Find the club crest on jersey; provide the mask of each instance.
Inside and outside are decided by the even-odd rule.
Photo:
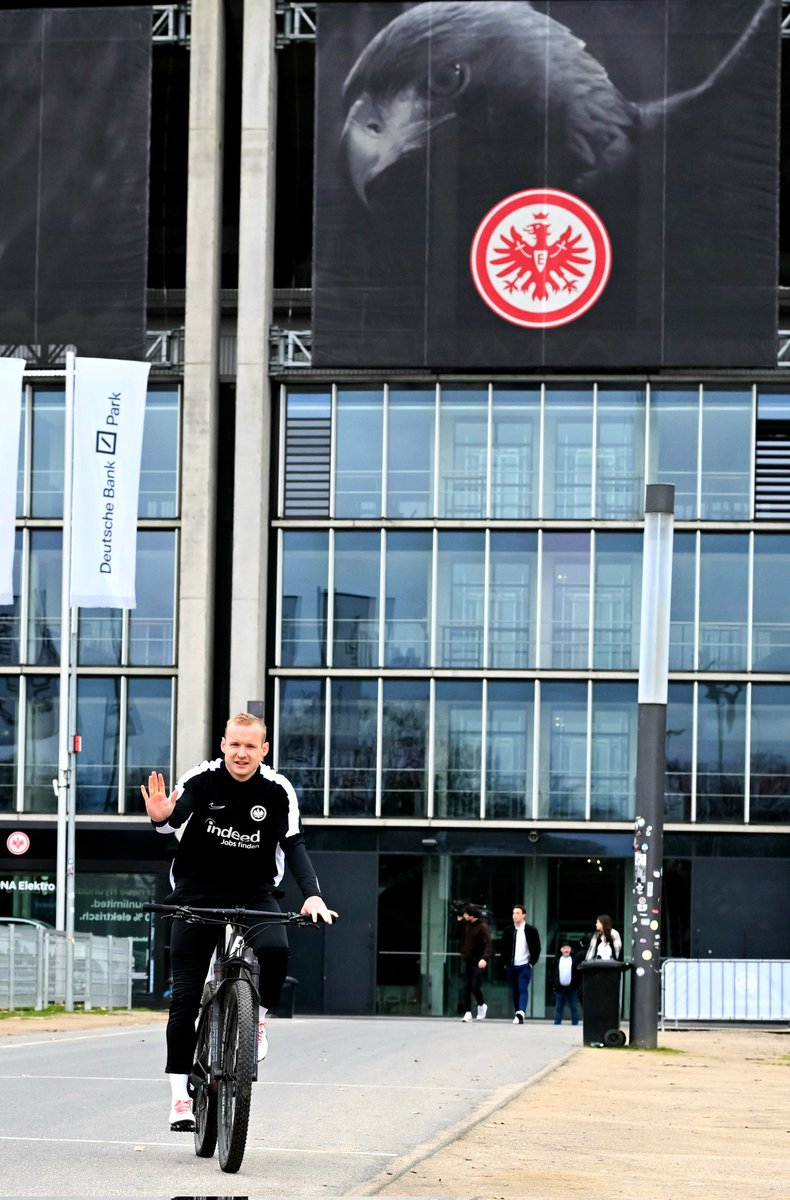
[[[260,805],[256,805],[251,810],[251,818],[256,821],[262,821],[266,818],[267,812],[266,808]]]

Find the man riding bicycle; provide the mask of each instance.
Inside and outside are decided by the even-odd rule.
[[[168,797],[163,776],[153,772],[141,790],[149,817],[158,833],[176,833],[179,840],[170,874],[173,889],[166,902],[196,906],[235,906],[280,912],[275,895],[287,864],[305,899],[300,912],[330,924],[337,913],[326,907],[305,844],[297,797],[291,782],[262,762],[269,749],[264,721],[245,712],[229,719],[221,743],[223,758],[207,761],[181,777]],[[174,920],[170,948],[172,992],[167,1028],[167,1070],[171,1086],[170,1130],[190,1131],[195,1128],[187,1086],[195,1051],[197,1018],[204,983],[216,942],[215,931],[209,926]],[[260,1005],[258,1017],[258,1060],[267,1054],[266,1015],[277,1003],[287,972],[288,944],[284,928],[275,924],[252,931],[251,943],[260,963]]]

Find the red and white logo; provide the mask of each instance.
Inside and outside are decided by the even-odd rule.
[[[30,839],[26,833],[22,831],[15,831],[10,834],[7,839],[6,844],[8,851],[14,855],[22,855],[29,849],[30,843]]]
[[[553,189],[531,189],[508,196],[490,210],[477,229],[471,248],[471,270],[476,288],[487,305],[507,322],[531,328],[549,328],[575,321],[598,301],[606,286],[611,272],[611,243],[603,222],[589,205],[573,195]]]

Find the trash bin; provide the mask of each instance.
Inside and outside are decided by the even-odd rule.
[[[282,1018],[291,1018],[294,1016],[295,998],[295,991],[299,980],[289,975],[286,978],[283,984],[279,1000],[276,1007],[273,1011],[273,1015]]]
[[[619,1027],[623,975],[630,967],[630,963],[598,959],[582,962],[579,966],[583,981],[583,1041],[585,1045],[623,1046],[627,1040],[625,1034]]]

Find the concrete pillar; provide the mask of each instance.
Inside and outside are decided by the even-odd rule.
[[[179,774],[217,748],[211,745],[211,696],[213,672],[214,568],[218,386],[220,259],[221,251],[222,149],[224,94],[224,13],[222,0],[193,0],[191,30],[184,389],[182,449],[178,662],[179,668],[176,769]]]
[[[243,49],[237,367],[234,479],[234,531],[231,615],[230,706],[233,711],[243,709],[249,699],[263,699],[266,662],[268,542],[269,528],[270,457],[273,434],[269,377],[269,327],[271,319],[274,240],[274,184],[276,129],[275,5],[269,3],[245,4]]]
[[[421,967],[422,991],[421,1014],[426,1015],[446,1016],[445,1010],[447,999],[445,992],[446,966],[447,952],[457,951],[457,941],[453,942],[455,930],[448,935],[450,868],[450,855],[428,855],[423,858],[422,927],[421,936]],[[453,959],[454,967],[458,960]]]
[[[540,934],[542,950],[540,959],[533,973],[529,998],[529,1016],[542,1020],[548,1015],[545,1001],[546,973],[547,966],[546,953],[554,948],[547,945],[548,911],[548,859],[534,855],[525,860],[525,903],[527,910],[527,921],[535,926]]]

